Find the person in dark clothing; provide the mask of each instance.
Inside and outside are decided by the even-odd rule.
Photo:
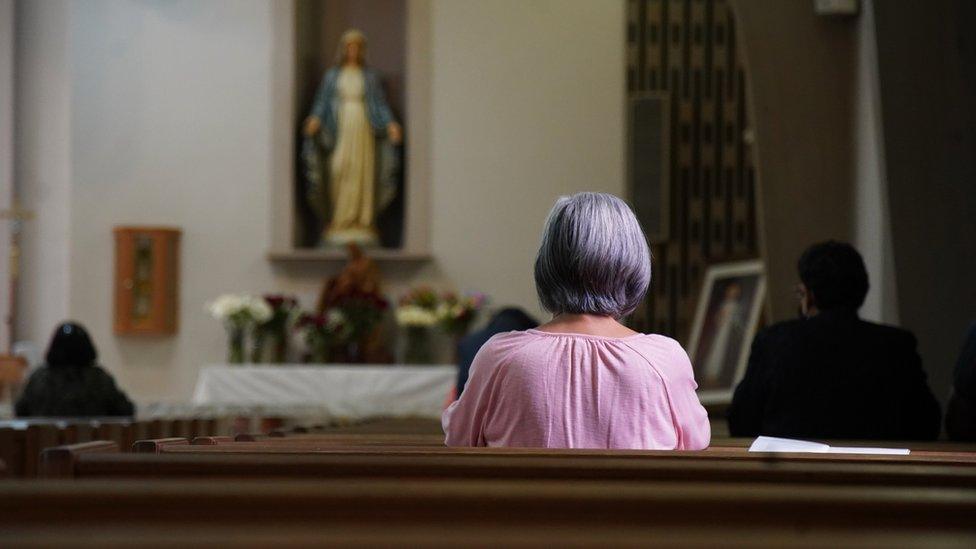
[[[501,310],[495,314],[486,326],[463,337],[458,343],[458,377],[455,398],[459,398],[467,382],[470,367],[476,354],[485,343],[496,334],[511,331],[522,331],[536,327],[540,324],[521,309],[510,307]]]
[[[969,329],[961,352],[957,361],[954,372],[953,392],[948,403],[945,422],[947,433],[950,439],[959,441],[976,442],[976,322]]]
[[[861,255],[849,244],[830,241],[811,246],[800,258],[798,267],[801,283],[797,287],[802,319],[775,324],[754,337],[746,374],[735,391],[728,415],[730,433],[734,436],[772,436],[820,439],[847,439],[930,440],[938,437],[941,423],[939,406],[927,384],[914,336],[909,331],[867,322],[859,318],[857,312],[863,303],[869,287],[867,272]]]
[[[130,416],[134,414],[134,406],[122,391],[118,389],[111,375],[96,364],[97,352],[87,332],[79,323],[65,322],[56,329],[46,355],[46,363],[32,374],[15,406],[15,412],[18,417],[40,416],[47,417]]]

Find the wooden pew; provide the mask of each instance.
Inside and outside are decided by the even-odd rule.
[[[120,454],[114,444],[89,443],[46,450],[42,459],[47,478],[231,477],[236,478],[420,478],[549,479],[594,479],[644,481],[752,482],[767,483],[883,485],[976,488],[976,467],[939,464],[852,462],[828,459],[812,462],[787,459],[728,459],[703,452],[695,454],[643,454],[637,460],[633,454],[576,452],[521,454],[490,452],[473,453],[465,452],[432,454],[384,453],[304,452],[297,450],[287,453],[165,452],[145,454]]]
[[[191,442],[191,444],[196,445],[213,445],[231,442],[234,442],[235,438],[228,436],[196,436]]]
[[[136,441],[131,450],[136,453],[160,453],[164,448],[176,446],[185,446],[189,445],[189,441],[185,438],[177,437],[164,438],[143,440]]]
[[[105,418],[34,418],[18,420],[0,421],[0,460],[7,464],[9,476],[32,478],[37,476],[39,454],[46,448],[95,440],[111,440],[127,452],[136,441],[150,438],[149,434],[155,432],[171,433],[176,432],[192,436],[216,435],[216,419],[160,419],[149,421],[136,421],[129,418]]]
[[[64,492],[25,495],[37,507],[59,515],[58,532],[77,532],[88,521],[99,524],[99,533],[133,532],[134,525],[147,536],[173,530],[197,535],[172,540],[196,544],[202,539],[223,545],[240,535],[239,523],[259,517],[263,526],[275,524],[280,536],[268,538],[279,543],[293,531],[306,532],[301,539],[340,543],[367,542],[410,545],[435,538],[453,544],[481,531],[480,541],[578,544],[585,540],[604,545],[618,538],[622,544],[668,540],[693,546],[722,544],[778,546],[805,542],[811,546],[864,544],[923,545],[939,542],[970,547],[976,540],[976,470],[969,461],[886,461],[858,460],[858,456],[793,456],[747,454],[741,447],[717,452],[627,452],[502,449],[457,449],[417,446],[382,446],[396,437],[373,439],[374,445],[338,446],[338,437],[324,444],[321,439],[234,444],[221,439],[207,446],[160,445],[156,454],[122,454],[112,445],[74,445],[47,453],[44,470],[49,476],[72,475],[79,479],[68,485],[46,483]],[[18,531],[27,540],[45,527],[28,521],[5,527],[8,493],[0,482],[0,541]],[[106,509],[91,508],[90,502],[115,497],[94,487],[125,488],[129,498],[115,501],[117,520],[105,519]],[[166,478],[165,483],[105,482],[105,477]],[[204,495],[193,478],[209,478]],[[456,528],[459,536],[441,537],[445,528]],[[146,485],[151,487],[140,501],[138,491]],[[71,484],[81,487],[81,495],[70,490]],[[374,537],[379,530],[396,536]]]
[[[349,432],[317,433],[304,431],[287,433],[282,431],[274,437],[255,435],[239,435],[234,442],[249,442],[260,441],[266,444],[316,443],[358,446],[368,445],[393,446],[391,445],[443,447],[444,434],[415,433],[363,433]],[[826,440],[820,441],[834,446],[857,447],[883,447],[910,448],[916,456],[939,457],[952,459],[956,456],[976,455],[976,444],[972,443],[917,441],[867,441]],[[722,450],[745,451],[755,439],[749,438],[717,438],[713,439],[709,450]]]
[[[80,456],[88,454],[101,453],[118,454],[119,450],[118,444],[112,441],[92,441],[77,444],[48,448],[42,451],[40,462],[40,477],[45,478],[57,478],[73,476],[75,463]]]
[[[357,440],[352,442],[344,436],[332,440],[320,438],[310,439],[271,439],[254,442],[233,442],[207,446],[159,446],[157,451],[163,453],[269,454],[310,453],[329,453],[359,455],[385,454],[434,455],[457,455],[486,454],[502,456],[530,456],[537,455],[574,457],[581,455],[589,455],[619,458],[641,459],[653,456],[695,459],[703,456],[731,460],[758,460],[768,462],[787,460],[799,462],[820,462],[825,461],[857,463],[892,463],[939,464],[963,467],[976,467],[976,452],[942,452],[918,451],[906,456],[882,455],[783,453],[752,453],[743,448],[710,448],[703,451],[613,450],[581,450],[518,448],[453,448],[423,445],[419,440],[414,444],[405,444],[395,438],[371,441]]]
[[[976,537],[971,532],[950,530],[901,530],[893,532],[874,529],[853,530],[828,528],[800,531],[794,528],[764,527],[737,528],[733,525],[708,524],[704,527],[675,526],[671,527],[614,524],[609,526],[564,524],[555,529],[552,525],[521,524],[513,527],[458,523],[418,526],[409,525],[316,524],[309,522],[270,523],[265,521],[241,521],[240,525],[223,523],[207,525],[176,523],[176,527],[162,525],[117,523],[99,525],[98,529],[83,525],[71,525],[52,528],[34,524],[12,526],[0,532],[0,545],[8,547],[62,547],[103,549],[107,547],[131,548],[134,540],[152,540],[141,544],[162,547],[233,547],[238,548],[303,547],[420,547],[451,548],[460,545],[481,547],[641,547],[656,546],[694,548],[707,547],[742,547],[768,549],[788,547],[816,548],[831,547],[970,548],[976,545]]]
[[[130,525],[178,530],[236,526],[255,523],[283,535],[290,527],[401,529],[442,532],[446,527],[459,527],[458,532],[483,530],[553,532],[569,529],[579,531],[639,530],[648,543],[660,532],[710,532],[715,543],[731,532],[777,532],[794,541],[815,540],[819,534],[848,535],[885,532],[913,540],[913,536],[971,541],[976,530],[976,490],[951,488],[836,486],[730,483],[525,480],[355,479],[343,480],[210,481],[202,491],[198,481],[79,481],[74,483],[0,482],[0,534],[15,528],[51,528],[51,517],[57,517],[58,529],[110,530]]]

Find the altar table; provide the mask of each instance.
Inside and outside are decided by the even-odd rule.
[[[220,414],[279,416],[321,422],[362,420],[379,417],[416,417],[439,418],[449,393],[456,383],[457,369],[454,365],[277,365],[212,365],[204,367],[199,374],[192,401],[197,408],[205,408]]]

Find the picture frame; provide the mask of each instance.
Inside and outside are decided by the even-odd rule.
[[[763,262],[759,260],[723,263],[710,266],[705,275],[694,318],[687,347],[699,387],[698,394],[702,404],[724,404],[730,402],[736,385],[744,375],[752,342],[760,318],[766,290],[766,275]]]

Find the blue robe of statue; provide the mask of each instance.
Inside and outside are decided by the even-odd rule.
[[[338,123],[338,100],[336,91],[341,67],[332,67],[325,73],[314,98],[310,115],[321,119],[321,127],[315,136],[304,137],[301,154],[308,184],[307,197],[312,208],[325,226],[329,223],[331,211],[328,201],[329,169],[329,160],[336,143]],[[394,119],[381,85],[377,71],[369,67],[362,67],[365,88],[364,95],[368,119],[376,137],[376,193],[376,209],[377,215],[387,207],[396,195],[400,164],[400,160],[397,148],[387,137],[387,127]]]

